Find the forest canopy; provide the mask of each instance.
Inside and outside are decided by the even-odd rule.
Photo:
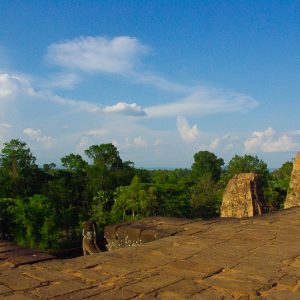
[[[64,248],[78,245],[81,235],[81,225],[83,221],[90,220],[97,222],[100,234],[106,224],[134,220],[151,216],[168,216],[192,218],[210,218],[218,216],[224,190],[229,180],[236,174],[246,172],[254,172],[260,175],[263,185],[265,209],[271,211],[282,208],[287,193],[292,167],[292,162],[288,161],[278,169],[270,172],[266,163],[256,156],[247,155],[241,156],[235,155],[225,167],[223,159],[208,151],[200,151],[194,154],[194,161],[190,169],[160,170],[148,170],[134,167],[134,163],[130,161],[123,161],[117,148],[112,144],[91,145],[85,152],[88,160],[84,159],[81,155],[71,153],[61,158],[61,167],[57,167],[54,163],[50,163],[38,166],[34,155],[24,142],[17,139],[13,139],[3,145],[0,156],[0,238],[13,240],[23,246],[27,246],[44,250]]]

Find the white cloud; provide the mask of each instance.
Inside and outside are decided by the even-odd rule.
[[[157,139],[157,141],[156,139],[153,145],[155,147],[157,147],[163,145],[164,143],[161,139]]]
[[[193,90],[193,88],[173,82],[162,77],[154,74],[145,73],[145,74],[138,72],[130,72],[129,75],[137,82],[153,86],[159,89],[171,92],[187,93],[191,93]]]
[[[275,130],[270,127],[269,126],[266,130],[262,131],[254,131],[251,137],[247,139],[244,143],[245,152],[285,152],[289,151],[294,150],[300,145],[291,138],[296,135],[298,131],[287,133],[281,134],[277,134]]]
[[[42,144],[44,147],[49,148],[53,147],[56,143],[56,141],[53,137],[49,136],[46,136],[42,135],[42,133],[40,129],[26,128],[23,131],[23,133],[29,137],[30,139],[35,141],[38,143]]]
[[[223,154],[230,152],[237,146],[235,142],[239,140],[239,137],[235,135],[231,134],[226,134],[226,135],[219,137],[214,138],[209,144],[204,144],[200,145],[199,150],[206,150],[214,152],[216,151]]]
[[[108,135],[110,131],[106,128],[95,128],[97,129],[93,129],[80,133],[78,137],[77,135],[77,140],[79,137],[79,141],[76,146],[76,150],[79,152],[80,152],[88,148],[90,145],[99,143],[99,138],[101,138]]]
[[[234,148],[234,147],[233,143],[230,143],[225,145],[224,146],[222,151],[220,152],[225,153],[232,151]]]
[[[41,80],[43,81],[39,84],[43,87],[50,88],[55,88],[70,89],[72,88],[81,81],[81,79],[79,75],[72,73],[60,73],[62,74],[57,74],[53,75],[45,80]]]
[[[12,126],[10,124],[4,123],[0,123],[0,142],[4,141],[6,137],[7,132],[8,133]]]
[[[145,115],[145,113],[141,107],[135,103],[131,103],[129,104],[124,102],[120,102],[114,105],[105,107],[103,110],[106,113],[117,113],[124,114],[128,115],[141,116]]]
[[[4,123],[0,123],[0,133],[4,133],[12,127],[10,124]]]
[[[113,140],[112,143],[117,149],[119,146],[119,142],[118,144],[117,140]]]
[[[196,141],[200,133],[198,129],[197,125],[193,125],[191,128],[188,122],[184,117],[178,116],[177,119],[177,128],[180,135],[183,140],[184,141],[190,143]]]
[[[297,131],[291,131],[287,133],[289,136],[298,137],[300,137],[300,130],[295,130]]]
[[[217,138],[213,141],[212,141],[209,147],[212,151],[217,149],[219,147],[220,143],[220,138]]]
[[[187,97],[181,100],[167,104],[162,104],[146,108],[145,109],[146,114],[151,117],[170,117],[175,116],[180,114],[191,115],[201,115],[221,113],[232,112],[246,112],[258,105],[258,103],[252,98],[243,94],[236,93],[232,92],[225,92],[212,88],[198,88],[194,92]]]
[[[88,137],[86,136],[82,136],[84,137],[81,137],[77,145],[76,144],[76,149],[79,153],[80,152],[88,148],[89,145],[90,147]]]
[[[24,91],[24,92],[28,91],[28,81],[23,78],[5,73],[0,73],[0,98],[4,97],[13,96],[18,92],[20,91]]]
[[[136,63],[139,56],[148,52],[148,48],[143,45],[134,37],[123,36],[115,37],[111,39],[99,36],[97,37],[82,37],[53,44],[49,46],[47,56],[48,60],[59,66],[77,69],[87,72],[95,72],[124,73],[130,71]]]
[[[138,137],[131,138],[127,137],[125,140],[125,144],[118,144],[118,148],[119,147],[122,149],[142,148],[146,148],[148,145],[148,143],[146,139],[141,136],[136,136]]]
[[[147,142],[146,139],[140,136],[139,137],[135,137],[133,140],[133,145],[139,148],[141,147],[142,148],[147,146]]]
[[[105,128],[100,128],[91,130],[85,132],[85,135],[89,136],[98,137],[102,137],[108,134],[109,130]]]
[[[47,92],[48,93],[40,93],[36,96],[58,104],[61,105],[69,107],[79,111],[83,111],[87,112],[92,113],[102,112],[102,108],[101,106],[96,104],[90,103],[86,101],[75,100],[66,98]]]

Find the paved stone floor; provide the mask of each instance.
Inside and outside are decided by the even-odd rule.
[[[61,260],[41,256],[42,262],[18,259],[7,259],[4,254],[0,260],[0,299],[114,299],[173,299],[238,299],[242,300],[251,299],[300,299],[300,207],[279,212],[247,219],[223,219],[185,223],[184,229],[175,235],[134,247],[124,248],[85,257]]]

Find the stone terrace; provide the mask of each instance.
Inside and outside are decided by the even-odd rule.
[[[43,262],[15,264],[13,260],[0,259],[0,299],[118,299],[122,300],[131,299],[235,299],[300,299],[300,207],[246,219],[221,219],[206,221],[184,222],[183,229],[174,235],[134,247],[123,248],[86,257],[64,260],[53,259]]]

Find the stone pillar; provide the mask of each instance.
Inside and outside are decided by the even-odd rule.
[[[261,186],[258,175],[253,173],[240,173],[242,174],[235,175],[229,182],[225,190],[223,197],[221,209],[221,217],[234,217],[238,218],[249,217],[256,215],[260,215],[262,212],[262,206],[263,196]]]
[[[294,161],[291,176],[289,188],[289,192],[288,192],[284,205],[284,209],[296,206],[300,206],[300,152],[298,152]]]

